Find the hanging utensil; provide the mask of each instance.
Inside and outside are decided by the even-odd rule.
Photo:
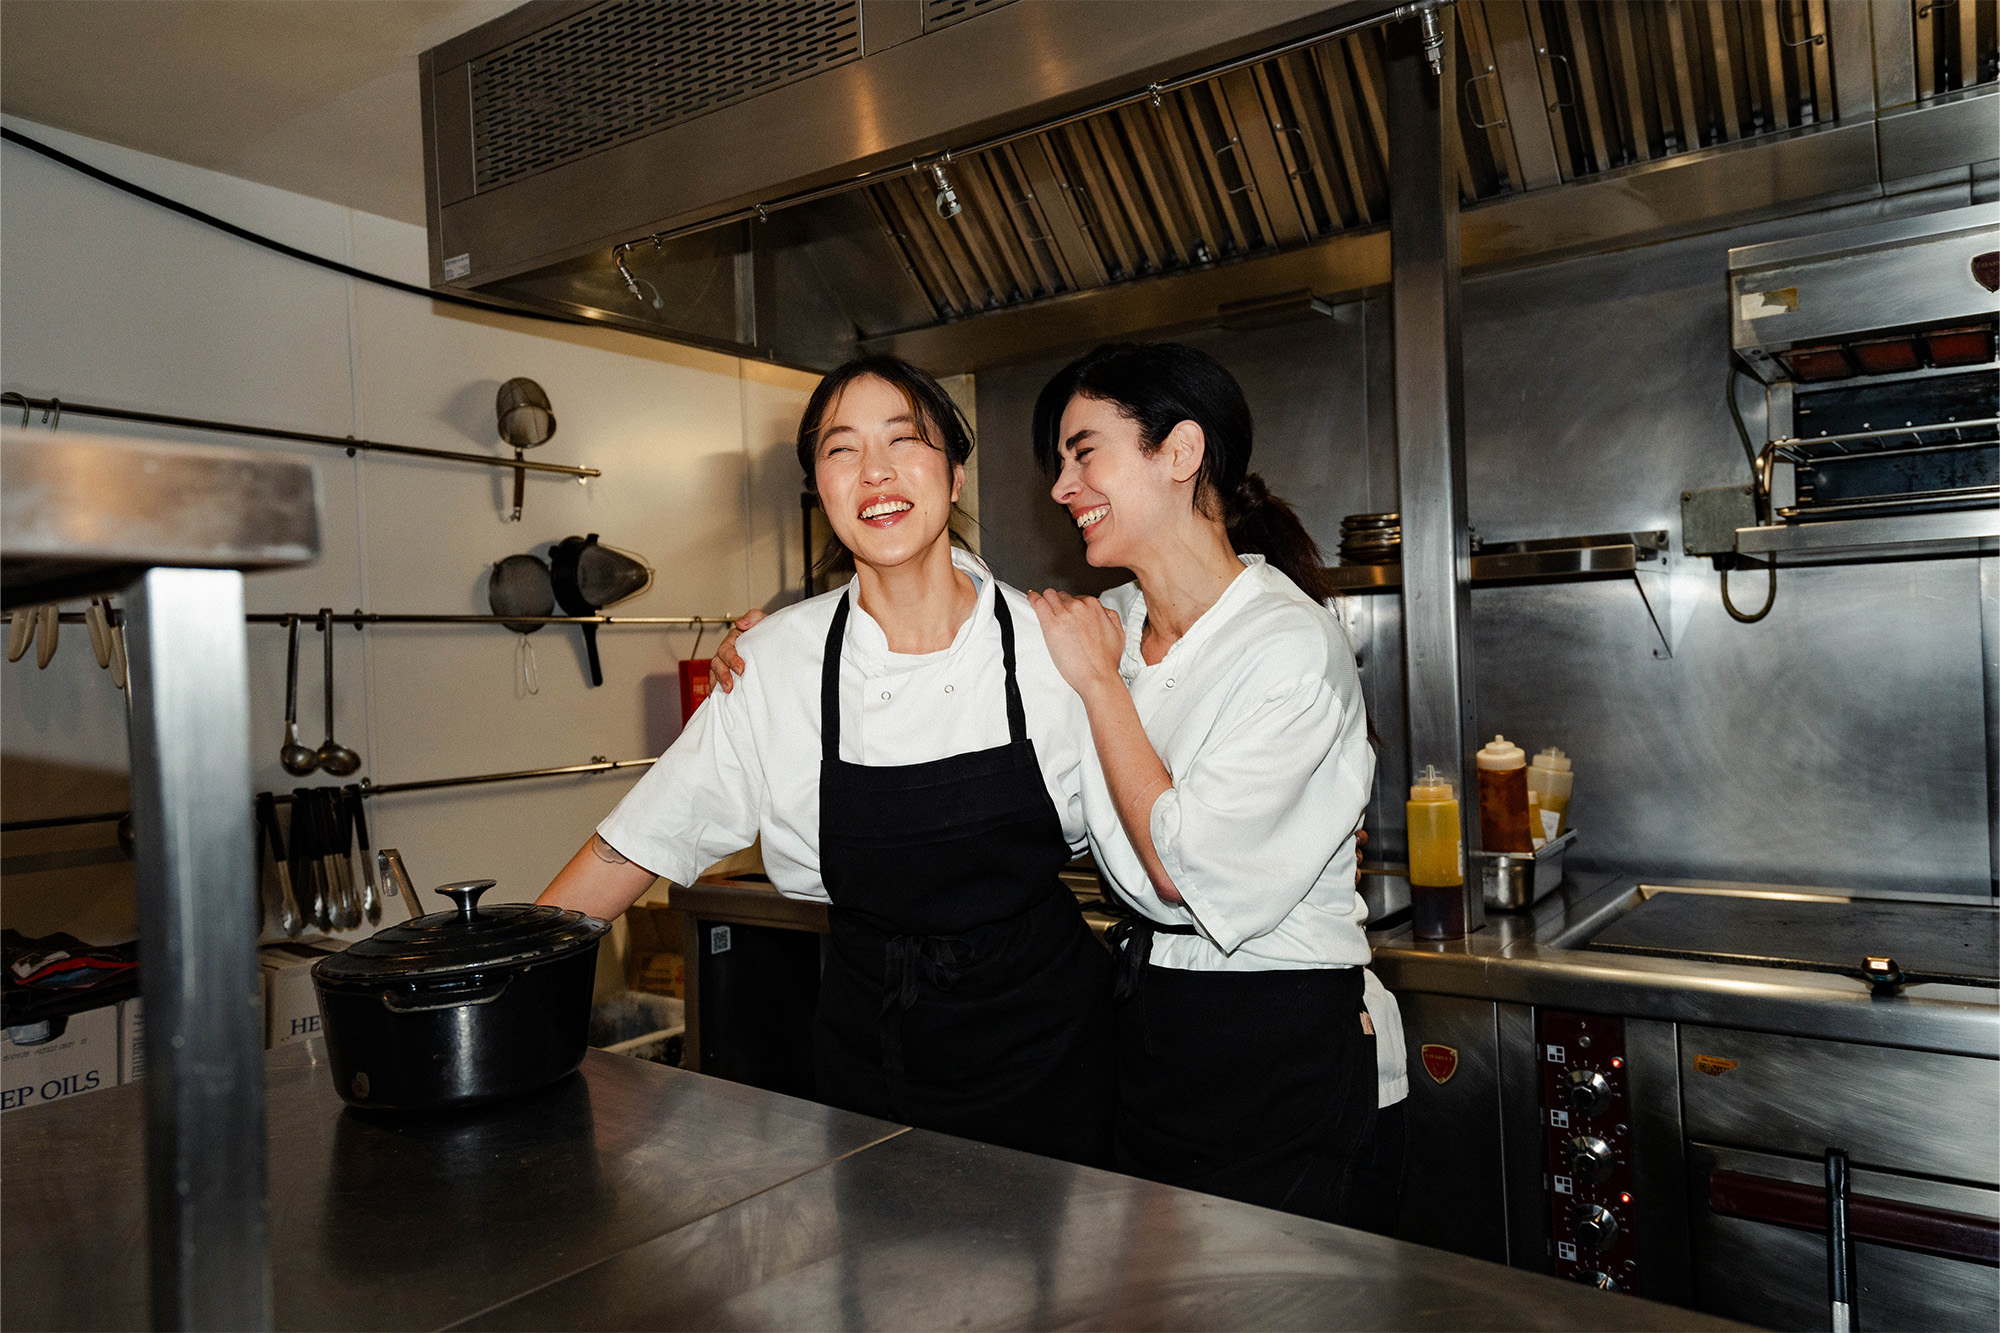
[[[54,603],[39,608],[38,615],[40,622],[38,626],[37,667],[45,670],[57,651],[59,628],[59,609]]]
[[[297,732],[297,712],[299,649],[299,625],[297,616],[287,617],[289,630],[286,708],[286,737],[279,756],[281,765],[288,774],[304,777],[317,769],[320,761],[318,752],[301,744]]]
[[[335,828],[335,850],[332,859],[334,872],[340,882],[343,908],[342,923],[345,928],[357,927],[363,919],[362,896],[355,875],[352,861],[353,825],[350,804],[346,801],[343,788],[330,788],[324,792],[328,815]]]
[[[500,439],[514,448],[516,461],[522,460],[526,449],[539,446],[554,435],[557,425],[547,393],[534,380],[517,377],[502,384],[496,397],[496,412]],[[513,503],[510,521],[521,522],[524,503],[526,469],[517,467],[514,471]]]
[[[584,537],[568,536],[551,549],[550,563],[554,597],[568,615],[594,616],[607,607],[640,595],[652,585],[654,570],[637,554],[601,544],[595,532]],[[587,650],[592,686],[602,686],[603,680],[597,645],[596,624],[580,625]]]
[[[314,830],[311,808],[311,788],[293,789],[290,810],[289,839],[291,878],[299,897],[305,922],[321,930],[328,930],[331,924],[326,899],[320,882],[317,854],[313,846]]]
[[[86,629],[91,642],[93,653],[101,669],[108,669],[111,661],[110,632],[109,621],[104,612],[101,597],[91,597],[85,611]]]
[[[274,794],[266,792],[258,795],[256,804],[258,821],[267,841],[275,864],[281,895],[278,926],[286,936],[296,938],[303,929],[304,919],[294,889],[276,814]]]
[[[360,785],[354,784],[345,788],[351,814],[359,845],[363,887],[362,910],[365,919],[372,925],[379,924],[382,916],[381,894],[377,884],[374,859],[366,820],[364,791]]]
[[[7,659],[11,663],[20,660],[32,642],[40,618],[36,608],[21,608],[14,611],[11,616]]]
[[[378,866],[386,892],[390,896],[401,896],[405,904],[407,914],[411,920],[424,914],[416,890],[399,851],[394,848],[384,848],[378,854]]]
[[[331,608],[322,608],[320,614],[320,628],[324,638],[324,693],[326,737],[318,751],[318,766],[329,775],[340,777],[351,775],[361,767],[362,760],[358,753],[334,741],[334,716],[335,712],[333,627]]]
[[[549,567],[541,558],[531,554],[520,554],[507,557],[495,563],[489,572],[488,601],[495,615],[549,616],[555,611],[555,599]],[[507,627],[519,635],[516,646],[517,667],[524,692],[530,695],[539,693],[538,669],[532,645],[527,637],[543,627],[539,622],[509,622]]]

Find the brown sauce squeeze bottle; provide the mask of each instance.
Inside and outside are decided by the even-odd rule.
[[[1525,751],[1500,735],[1476,753],[1478,775],[1482,849],[1489,852],[1532,854],[1534,850],[1529,823],[1529,799]]]

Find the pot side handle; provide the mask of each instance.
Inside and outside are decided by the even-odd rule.
[[[383,1006],[394,1013],[407,1014],[488,1004],[500,998],[512,980],[510,975],[477,987],[445,992],[401,997],[392,992],[382,992],[380,998]]]

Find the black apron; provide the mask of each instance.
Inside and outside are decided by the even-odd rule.
[[[866,766],[839,758],[839,675],[851,595],[841,598],[827,638],[823,666],[820,851],[823,880],[831,901],[830,937],[813,1034],[818,1098],[831,1105],[942,1132],[1090,1164],[1107,1162],[1116,1073],[1109,1000],[1111,959],[1092,937],[1074,896],[1057,876],[1070,854],[1026,725],[1016,674],[1013,626],[1004,595],[995,589],[994,611],[1002,636],[1009,744],[908,766]]]
[[[1375,1134],[1378,1093],[1374,1037],[1363,1028],[1363,972],[1357,967],[1241,972],[1193,971],[1152,965],[1148,960],[1154,933],[1193,934],[1192,927],[1122,922],[1113,940],[1121,955],[1118,1012],[1119,1112],[1114,1141],[1115,1169],[1156,1181],[1344,1225],[1364,1225],[1369,1201],[1363,1181]]]

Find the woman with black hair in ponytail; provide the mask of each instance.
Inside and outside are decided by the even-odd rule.
[[[1085,702],[1097,763],[1084,768],[1084,809],[1099,866],[1136,915],[1118,927],[1119,1106],[1114,1162],[1132,1174],[1348,1225],[1387,1229],[1401,1142],[1377,1147],[1378,1108],[1405,1095],[1401,1031],[1393,1000],[1367,974],[1366,908],[1355,890],[1357,835],[1375,769],[1354,652],[1327,598],[1318,549],[1291,509],[1250,472],[1252,413],[1236,380],[1209,356],[1183,345],[1102,346],[1058,373],[1037,400],[1034,449],[1079,530],[1092,566],[1128,568],[1137,579],[1096,598],[1030,595],[1056,665]]]

